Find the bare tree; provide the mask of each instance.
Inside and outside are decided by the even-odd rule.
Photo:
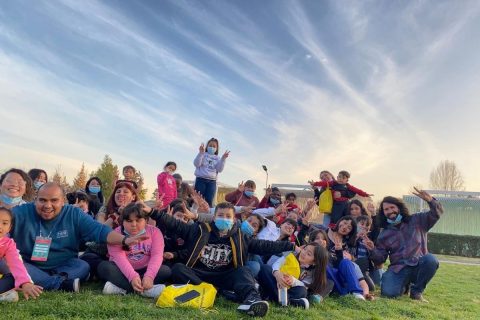
[[[445,160],[440,162],[440,163],[437,167],[433,169],[430,175],[430,184],[431,188],[438,190],[455,191],[461,191],[465,190],[464,184],[464,180],[462,175],[454,161]]]
[[[63,172],[60,164],[55,169],[54,176],[53,174],[52,181],[54,182],[61,186],[63,188],[64,192],[69,192],[71,191],[71,187],[67,181],[66,177]]]

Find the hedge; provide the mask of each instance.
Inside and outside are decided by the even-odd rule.
[[[456,256],[475,257],[480,257],[480,237],[476,236],[469,236],[457,235],[434,233],[428,233],[428,248],[429,252],[436,254],[452,255]]]

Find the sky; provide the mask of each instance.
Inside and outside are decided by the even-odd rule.
[[[478,125],[480,114],[480,1],[293,1],[283,0],[147,1],[5,0],[0,2],[0,167],[42,168],[51,174],[58,165],[71,182],[83,163],[89,171],[95,170],[107,153],[120,168],[130,163],[142,172],[151,193],[156,186],[156,177],[167,161],[175,161],[184,179],[193,181],[193,160],[201,143],[214,136],[220,140],[220,152],[232,151],[218,181],[233,186],[250,178],[257,182],[257,194],[262,197],[266,176],[260,165],[268,166],[269,183],[305,184],[310,179],[317,180],[320,170],[349,171],[351,184],[375,195],[376,201],[387,195],[400,196],[409,192],[414,185],[428,188],[430,171],[442,160],[453,160],[464,175],[466,191],[480,191]]]

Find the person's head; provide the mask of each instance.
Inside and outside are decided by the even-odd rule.
[[[111,196],[110,197],[107,204],[107,213],[110,214],[118,211],[118,208],[127,206],[129,204],[138,201],[138,195],[136,190],[133,185],[127,182],[122,182],[116,184]]]
[[[251,214],[247,219],[242,222],[241,227],[242,232],[249,235],[254,236],[256,236],[265,226],[265,221],[263,217],[258,214]]]
[[[48,176],[45,170],[41,169],[34,168],[34,169],[29,170],[28,174],[31,179],[32,180],[34,189],[37,190],[41,187],[40,186],[47,182],[48,182]]]
[[[170,161],[166,163],[164,167],[164,171],[170,174],[172,174],[176,171],[177,167],[176,163],[172,161]]]
[[[298,260],[300,265],[314,267],[313,272],[312,281],[309,288],[312,292],[318,294],[323,291],[327,284],[327,278],[326,273],[328,262],[328,253],[325,247],[322,246],[315,242],[310,242],[302,248],[298,256]]]
[[[249,197],[253,197],[256,189],[256,185],[254,181],[252,180],[247,180],[244,184],[244,192],[245,196]]]
[[[215,225],[220,232],[226,232],[230,230],[234,226],[235,216],[235,210],[233,204],[226,202],[221,202],[215,207],[214,220]]]
[[[33,199],[33,195],[34,193],[32,181],[28,174],[21,169],[11,168],[0,176],[0,188],[1,200],[5,205],[14,206],[21,202],[21,200],[29,201]]]
[[[326,181],[330,182],[334,180],[334,177],[332,173],[326,170],[322,170],[324,171],[321,171],[319,176],[320,180],[325,181]]]
[[[297,198],[296,194],[294,193],[287,193],[285,196],[285,203],[288,204],[294,204]]]
[[[99,177],[91,177],[87,182],[85,188],[85,190],[87,194],[91,194],[98,195],[100,199],[100,197],[102,190],[102,183]]]
[[[53,182],[48,182],[43,185],[39,188],[35,202],[35,206],[37,214],[44,220],[51,220],[59,215],[65,203],[65,197],[64,192],[61,186]]]
[[[344,170],[343,170],[339,172],[337,176],[337,182],[340,184],[344,184],[348,183],[350,177],[350,173]]]
[[[133,236],[145,233],[145,228],[148,218],[148,213],[145,213],[141,204],[130,203],[120,212],[121,216],[122,230],[125,234]]]
[[[133,166],[129,165],[125,165],[127,166],[123,167],[122,172],[124,176],[125,180],[134,180],[135,178],[136,170]]]
[[[280,204],[281,204],[281,193],[278,187],[273,187],[271,191],[272,191],[270,196],[269,199],[270,204],[276,207],[277,206]]]
[[[280,226],[280,231],[282,236],[286,236],[290,237],[295,231],[298,225],[297,221],[292,219],[285,219]]]
[[[321,246],[325,248],[326,248],[328,241],[327,234],[324,230],[318,229],[314,229],[309,235],[309,242],[313,242],[317,243]]]
[[[89,208],[89,197],[85,192],[78,190],[80,191],[76,191],[68,193],[66,195],[67,200],[69,204],[74,205],[75,205],[80,208],[84,212],[88,212]]]
[[[357,228],[357,234],[363,234],[368,233],[371,227],[372,223],[372,218],[367,215],[363,215],[356,218]]]
[[[356,238],[357,226],[355,220],[350,216],[343,216],[343,217],[339,219],[335,226],[335,227],[331,230],[336,232],[344,238],[349,246],[352,247],[354,246]]]
[[[5,207],[0,207],[0,238],[2,238],[7,235],[10,231],[13,224],[13,221],[14,217],[10,209],[9,209]]]
[[[181,175],[177,173],[176,173],[172,175],[176,182],[177,189],[180,189],[181,187],[181,183],[182,185],[183,180]]]
[[[381,201],[379,208],[379,212],[377,216],[377,220],[380,227],[384,228],[391,224],[395,225],[401,222],[407,222],[410,218],[409,210],[404,202],[400,199],[391,196],[387,196]]]
[[[216,138],[212,138],[207,142],[206,147],[206,149],[207,153],[212,154],[218,155],[219,151],[219,143],[217,139]]]
[[[349,215],[353,217],[354,218],[356,218],[362,215],[368,215],[368,214],[363,204],[360,200],[356,199],[352,200],[351,200],[349,204],[348,211]]]
[[[289,210],[287,214],[286,219],[291,219],[297,221],[298,221],[299,217],[298,212],[294,210]]]
[[[187,223],[189,220],[186,215],[185,213],[186,213],[182,204],[175,204],[177,205],[173,206],[172,213],[172,217],[176,219],[185,223]]]

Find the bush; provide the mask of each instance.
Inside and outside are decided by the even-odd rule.
[[[480,257],[480,237],[474,236],[466,236],[446,234],[432,233],[428,233],[428,246],[429,252],[436,254],[452,255],[456,256],[475,257]]]

